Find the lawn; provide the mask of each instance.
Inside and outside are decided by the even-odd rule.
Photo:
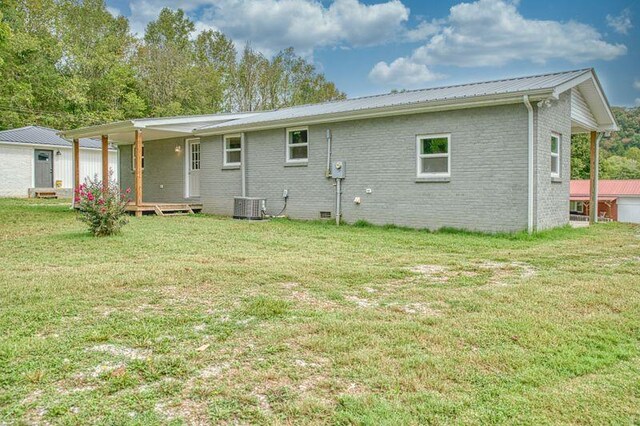
[[[572,424],[640,423],[640,228],[613,223],[578,229],[559,229],[534,235],[494,236],[360,226],[335,227],[332,223],[285,221],[251,223],[204,215],[132,218],[120,236],[93,239],[65,204],[53,202],[0,199],[0,424],[214,424],[218,423],[285,424],[568,423]]]

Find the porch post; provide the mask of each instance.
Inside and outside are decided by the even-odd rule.
[[[134,149],[135,155],[135,205],[139,207],[142,203],[143,196],[142,171],[142,142],[143,144],[142,134],[141,130],[136,130],[135,133]],[[136,217],[142,216],[142,212],[136,209],[135,214]]]
[[[590,199],[589,220],[590,224],[596,223],[598,216],[598,180],[599,168],[597,132],[592,130],[590,133]]]
[[[74,180],[73,187],[74,193],[73,197],[74,197],[73,205],[75,208],[76,202],[75,204],[75,199],[76,195],[75,192],[80,186],[80,165],[79,142],[79,138],[74,138],[72,143],[73,149],[73,158],[74,176]]]
[[[103,191],[107,192],[109,184],[109,164],[108,159],[108,135],[101,135],[102,149],[102,179]]]

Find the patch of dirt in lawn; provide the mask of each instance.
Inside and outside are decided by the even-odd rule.
[[[372,300],[368,299],[360,298],[356,296],[345,296],[345,299],[355,304],[357,307],[362,308],[375,308],[379,306],[379,302]]]
[[[389,309],[396,311],[414,315],[435,316],[442,316],[442,310],[434,308],[430,303],[421,303],[417,302],[403,305],[397,305],[395,304],[389,305]]]
[[[440,265],[418,265],[408,268],[415,275],[403,279],[394,281],[389,284],[394,285],[404,285],[417,282],[424,279],[437,283],[447,283],[456,278],[465,277],[476,277],[487,271],[492,274],[487,283],[488,285],[503,285],[505,281],[512,277],[517,276],[524,279],[530,278],[536,274],[536,269],[530,264],[523,262],[502,262],[486,261],[479,263],[470,265],[471,267],[464,268],[459,270]]]
[[[187,424],[192,426],[209,425],[210,423],[208,417],[206,401],[194,401],[190,399],[183,399],[178,403],[160,402],[155,405],[154,410],[171,422],[178,420],[182,420]]]
[[[294,282],[286,282],[281,284],[281,286],[284,290],[281,297],[292,302],[325,310],[337,308],[338,305],[333,301],[321,298],[315,295],[307,289],[303,287],[298,283]]]
[[[450,273],[449,269],[441,265],[434,265],[424,264],[422,265],[417,265],[409,268],[410,271],[417,275],[427,278],[432,281],[437,282],[443,283],[448,281],[450,277]]]
[[[518,277],[522,279],[527,279],[533,277],[536,273],[535,267],[523,262],[501,262],[487,261],[477,265],[481,269],[490,271],[492,275],[486,285],[493,286],[502,286],[506,284],[508,280],[514,277]]]
[[[92,347],[88,349],[89,351],[106,353],[114,356],[118,356],[123,357],[134,360],[142,360],[147,358],[151,355],[151,351],[110,344],[100,344]]]

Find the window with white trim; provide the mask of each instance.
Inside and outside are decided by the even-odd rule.
[[[561,140],[561,136],[553,132],[551,135],[550,147],[551,163],[551,176],[556,178],[560,177],[560,158]]]
[[[570,212],[573,213],[584,213],[584,202],[580,201],[570,201]]]
[[[189,139],[190,163],[190,171],[200,170],[200,157],[201,159],[200,150],[200,143],[199,139]]]
[[[450,177],[450,134],[438,134],[436,135],[417,135],[417,177],[421,178],[440,177]]]
[[[242,135],[238,134],[234,135],[224,135],[224,145],[223,166],[241,166],[242,150]]]
[[[135,145],[132,145],[132,157],[131,155],[132,160],[131,171],[135,171],[136,158],[136,154]],[[144,150],[144,145],[143,143],[141,149],[142,153],[141,158],[142,170],[144,170],[145,161]]]
[[[297,128],[290,128],[286,130],[286,162],[292,163],[308,162],[308,150],[309,146],[308,131],[308,127],[299,127]]]

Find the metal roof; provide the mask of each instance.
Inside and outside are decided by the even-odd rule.
[[[516,95],[536,93],[552,93],[558,88],[582,76],[592,76],[592,69],[577,70],[523,77],[457,85],[398,92],[329,102],[284,108],[279,110],[269,111],[244,118],[202,127],[195,130],[195,134],[215,134],[227,129],[257,128],[268,123],[289,122],[310,117],[335,116],[358,112],[379,110],[388,111],[393,108],[431,104],[450,101],[458,102],[482,97],[489,98],[504,97],[504,95]]]
[[[110,141],[116,144],[123,143],[133,143],[135,130],[143,130],[144,140],[152,140],[193,135],[193,129],[220,123],[225,121],[241,119],[256,114],[255,112],[246,112],[242,113],[224,113],[200,115],[133,119],[92,126],[60,132],[66,138],[93,137],[107,135]]]
[[[58,136],[59,131],[57,130],[45,127],[32,125],[20,128],[0,131],[0,142],[4,142],[24,144],[43,145],[47,145],[59,147],[72,147],[72,143]],[[101,141],[87,138],[83,138],[79,140],[81,148],[101,149]]]
[[[598,198],[610,196],[640,196],[640,180],[598,180]],[[571,180],[570,185],[570,195],[572,199],[582,197],[589,196],[590,192],[590,180]]]

